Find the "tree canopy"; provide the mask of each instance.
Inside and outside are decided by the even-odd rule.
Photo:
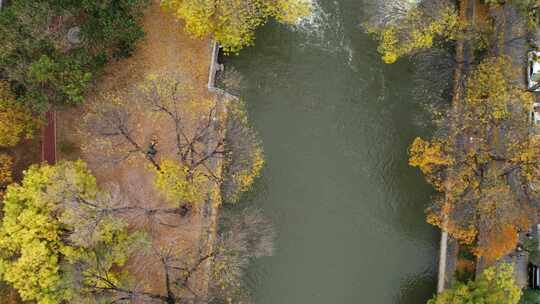
[[[478,64],[467,81],[465,98],[466,106],[464,111],[470,121],[476,121],[486,125],[498,124],[499,121],[515,118],[523,120],[523,115],[520,115],[524,109],[529,110],[534,100],[534,95],[518,86],[513,80],[519,77],[519,71],[513,67],[511,59],[504,56],[498,56],[496,57],[487,57]],[[511,115],[514,110],[518,110],[518,115]]]
[[[382,1],[378,4],[379,8],[365,25],[367,32],[373,35],[379,42],[378,50],[384,62],[390,64],[403,56],[414,55],[435,47],[442,48],[450,46],[459,39],[467,39],[475,49],[482,50],[487,47],[489,36],[492,32],[493,28],[490,23],[478,18],[473,24],[460,18],[458,10],[454,2],[445,0],[416,1],[398,0],[396,1]]]
[[[17,145],[22,138],[28,139],[32,138],[35,130],[39,125],[39,121],[29,109],[16,101],[14,96],[11,91],[6,81],[0,81],[0,146],[9,147]]]
[[[0,12],[0,74],[14,84],[17,99],[35,107],[41,109],[49,102],[64,103],[80,103],[96,72],[109,60],[130,54],[136,42],[142,38],[143,34],[142,28],[137,24],[141,14],[141,8],[149,1],[145,0],[115,0],[97,1],[49,0],[43,1],[21,0],[9,2]],[[70,42],[67,37],[68,31],[75,27],[80,27],[79,43]]]
[[[455,282],[451,288],[445,290],[427,302],[427,304],[467,304],[472,303],[495,304],[517,304],[521,296],[521,291],[515,281],[513,267],[509,264],[502,264],[486,269],[476,280],[465,283],[459,282]]]
[[[273,18],[280,22],[292,24],[299,21],[299,19],[308,15],[310,10],[309,2],[302,0],[252,0],[224,1],[212,0],[208,1],[190,0],[162,0],[162,6],[176,17],[185,20],[187,31],[197,37],[212,35],[227,52],[237,52],[242,48],[253,44],[256,29],[267,22],[268,18]]]
[[[409,164],[420,168],[428,180],[441,194],[435,198],[432,205],[428,209],[427,221],[446,230],[454,237],[464,244],[475,244],[475,253],[480,257],[484,257],[488,263],[492,263],[515,248],[517,241],[515,235],[518,230],[525,230],[535,219],[535,198],[538,181],[537,174],[540,170],[537,151],[539,142],[529,132],[528,112],[532,104],[533,96],[518,86],[512,81],[518,75],[512,67],[512,63],[507,57],[488,57],[479,63],[466,80],[463,102],[455,110],[446,112],[446,123],[452,127],[438,132],[431,141],[416,139],[411,146]]]
[[[95,284],[102,275],[116,282],[121,281],[124,275],[118,270],[125,262],[135,244],[141,240],[141,235],[128,233],[126,224],[118,218],[97,208],[95,202],[105,195],[97,188],[96,181],[82,161],[76,162],[62,162],[55,166],[32,166],[25,173],[22,183],[9,186],[4,197],[4,216],[0,228],[0,278],[11,284],[19,293],[23,300],[34,300],[40,304],[53,304],[89,297],[93,299],[106,296],[105,286]]]
[[[221,186],[223,195],[227,202],[236,202],[241,194],[249,189],[260,174],[264,163],[263,150],[256,133],[249,125],[244,103],[240,101],[232,101],[228,103],[226,123],[221,120],[223,109],[219,110],[216,101],[195,99],[190,87],[179,75],[167,74],[165,75],[151,75],[142,83],[133,100],[124,96],[109,95],[103,96],[103,102],[93,104],[84,119],[82,131],[92,139],[89,148],[95,151],[92,156],[100,162],[118,162],[138,159],[146,160],[156,173],[155,186],[174,207],[185,205],[198,206],[205,200],[208,187],[212,185]],[[161,156],[149,154],[146,139],[140,136],[140,128],[135,119],[136,115],[152,115],[152,119],[159,119],[173,130],[164,141],[170,141],[173,145],[174,154]],[[225,170],[223,176],[218,161],[223,161]]]
[[[181,205],[187,202],[192,205],[201,205],[204,201],[204,190],[208,187],[209,179],[198,170],[190,172],[188,167],[180,165],[175,160],[165,159],[159,165],[160,169],[156,171],[155,187],[165,196],[165,198],[175,206]]]
[[[456,9],[450,2],[442,0],[437,0],[433,1],[424,1],[418,5],[411,5],[410,2],[405,5],[397,6],[397,4],[382,4],[385,8],[384,12],[380,12],[374,16],[374,20],[366,24],[366,28],[368,32],[375,35],[379,41],[379,45],[378,50],[382,57],[384,63],[393,63],[400,57],[416,53],[421,50],[433,47],[439,40],[451,40],[455,39],[459,32],[465,26],[459,22],[458,14]],[[392,5],[391,9],[386,8],[388,5]],[[408,1],[392,1],[400,3]]]
[[[221,186],[223,198],[228,202],[237,202],[242,194],[251,188],[256,178],[260,176],[264,163],[264,154],[262,146],[257,134],[249,123],[245,103],[241,100],[230,103],[226,128],[225,148],[229,152],[225,160],[225,177]]]
[[[1,199],[7,186],[13,182],[12,171],[13,161],[12,157],[6,154],[2,153],[0,153],[0,199]]]

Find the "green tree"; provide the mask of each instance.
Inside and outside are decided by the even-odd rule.
[[[142,9],[149,0],[111,0],[99,1],[49,0],[43,1],[21,0],[11,2],[0,11],[0,73],[17,87],[17,98],[42,110],[48,102],[65,103],[80,103],[94,76],[109,60],[130,54],[136,44],[143,36],[143,31],[138,22],[142,14]],[[66,34],[73,25],[80,26],[80,42],[73,44],[67,41]]]
[[[523,295],[521,298],[519,303],[522,304],[536,304],[540,298],[540,291],[536,290],[529,289],[525,289],[524,291],[523,289]]]
[[[84,69],[83,65],[79,62],[70,58],[65,58],[60,56],[53,58],[46,55],[42,55],[29,65],[27,72],[27,89],[36,92],[42,91],[44,100],[66,100],[75,103],[82,103],[84,91],[92,78],[92,74]]]
[[[501,264],[498,266],[489,268],[484,271],[476,280],[465,283],[457,282],[450,288],[445,290],[427,302],[429,304],[467,304],[472,303],[495,304],[517,304],[521,296],[521,291],[515,281],[513,267],[509,264]]]
[[[4,197],[4,216],[0,228],[0,278],[9,283],[18,291],[23,300],[34,300],[40,304],[52,304],[73,301],[82,302],[74,299],[93,299],[108,295],[106,290],[98,288],[94,283],[99,277],[104,276],[117,283],[125,279],[123,274],[119,270],[141,239],[141,235],[128,233],[126,224],[112,213],[96,208],[96,203],[103,195],[96,185],[96,181],[82,161],[75,162],[62,162],[55,166],[33,166],[28,169],[21,184],[14,184],[9,186]]]
[[[268,18],[273,18],[282,23],[295,23],[301,18],[308,15],[310,11],[309,2],[302,0],[251,0],[225,1],[211,0],[207,1],[191,0],[162,0],[162,6],[176,17],[185,20],[188,32],[197,37],[203,37],[211,34],[227,52],[237,52],[244,47],[253,44],[256,29],[267,22]]]

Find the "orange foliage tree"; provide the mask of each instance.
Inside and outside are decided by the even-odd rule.
[[[501,227],[497,227],[491,231],[487,231],[485,237],[481,239],[482,241],[475,250],[475,254],[480,257],[484,257],[486,264],[491,264],[501,257],[505,255],[509,252],[515,249],[516,243],[518,242],[517,231],[514,226],[510,225],[505,225]]]
[[[528,113],[533,99],[530,93],[524,91],[512,82],[517,75],[511,66],[512,62],[508,58],[497,57],[486,59],[478,65],[467,80],[463,103],[446,114],[446,129],[438,130],[437,135],[429,142],[416,138],[410,149],[410,165],[420,168],[430,183],[440,192],[427,210],[427,221],[445,230],[462,243],[474,245],[476,254],[490,263],[505,255],[515,248],[517,241],[516,232],[528,228],[536,219],[534,199],[538,195],[540,166],[540,139],[530,136]]]

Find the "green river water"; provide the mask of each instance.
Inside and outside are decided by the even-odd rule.
[[[375,3],[361,0],[317,0],[313,17],[294,28],[273,23],[266,26],[257,33],[256,46],[242,51],[240,55],[225,58],[226,67],[235,67],[244,77],[243,98],[247,99],[251,120],[263,140],[267,163],[264,173],[251,195],[245,199],[262,208],[273,221],[278,231],[275,256],[257,260],[250,269],[247,281],[257,304],[423,304],[435,291],[438,233],[424,221],[424,211],[432,192],[417,170],[408,166],[406,148],[415,136],[430,134],[421,118],[423,110],[413,96],[412,65],[403,61],[390,66],[382,63],[376,51],[376,43],[359,28]]]

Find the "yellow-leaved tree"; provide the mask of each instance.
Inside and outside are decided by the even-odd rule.
[[[125,272],[120,270],[134,250],[140,250],[146,241],[142,234],[128,232],[127,225],[114,211],[110,204],[113,198],[98,188],[94,177],[82,161],[75,162],[62,162],[54,166],[32,166],[27,170],[21,183],[8,186],[4,197],[3,216],[0,226],[0,279],[8,283],[17,290],[23,300],[43,304],[113,302],[111,291],[115,288],[119,290],[128,279]]]
[[[160,170],[156,170],[155,186],[174,207],[187,203],[193,206],[197,206],[203,203],[205,190],[209,187],[210,179],[197,169],[192,171],[187,167],[182,165],[177,161],[169,159],[165,159],[159,163]]]
[[[14,96],[11,92],[7,83],[0,80],[0,146],[8,147],[17,145],[22,138],[32,138],[34,132],[39,125],[39,121],[27,107],[16,101]]]
[[[171,203],[173,208],[180,208],[184,213],[192,207],[197,208],[211,195],[221,188],[225,202],[237,202],[243,192],[248,191],[262,171],[264,163],[264,153],[256,132],[250,127],[244,101],[231,101],[224,107],[213,100],[200,99],[180,75],[172,74],[164,75],[151,75],[140,85],[139,90],[135,92],[136,101],[131,103],[129,99],[106,95],[103,102],[93,104],[83,120],[82,133],[92,140],[89,147],[94,151],[93,156],[101,162],[146,161],[156,177],[154,184],[165,199]],[[155,148],[159,136],[149,142],[137,134],[140,126],[134,118],[142,113],[152,119],[160,119],[162,128],[167,126],[174,131],[159,135],[163,141],[173,143],[170,148],[173,153],[162,153],[161,147]]]
[[[517,304],[521,296],[521,290],[515,281],[513,265],[503,263],[495,267],[488,268],[479,276],[475,280],[465,283],[457,282],[450,288],[445,290],[427,302],[429,304],[458,304],[473,303],[496,304]]]
[[[418,167],[439,193],[427,211],[427,222],[445,230],[462,244],[472,245],[474,253],[489,265],[493,263],[513,250],[517,243],[516,232],[527,229],[532,223],[537,222],[533,194],[538,192],[539,152],[540,141],[530,136],[529,121],[530,110],[534,97],[518,85],[513,79],[519,79],[519,74],[512,66],[512,61],[505,57],[487,57],[480,62],[466,79],[466,88],[459,105],[446,113],[446,120],[430,143],[420,139],[415,140],[410,149],[410,165]]]
[[[453,161],[452,159],[445,150],[445,146],[441,141],[430,142],[426,141],[421,138],[415,138],[409,149],[409,165],[420,169],[427,179],[434,187],[440,191],[442,191],[442,178],[441,174],[444,169],[451,165]]]
[[[212,0],[161,0],[162,6],[176,17],[185,21],[188,32],[197,37],[203,37],[211,34],[227,52],[237,52],[242,48],[253,44],[256,29],[267,22],[268,18],[273,18],[280,22],[291,24],[295,23],[310,13],[310,5],[308,1],[302,0],[232,0],[228,1]]]
[[[0,200],[3,195],[3,193],[5,189],[9,184],[13,182],[12,173],[13,160],[9,155],[2,153],[0,153]]]
[[[415,6],[411,5],[393,11],[398,11],[401,13],[395,15],[389,14],[383,14],[383,16],[376,16],[375,22],[368,22],[365,26],[367,32],[374,35],[379,41],[378,51],[381,55],[384,62],[389,64],[394,62],[402,56],[413,54],[421,50],[433,47],[437,40],[454,40],[462,31],[466,26],[459,18],[456,8],[449,2],[442,0],[436,0],[432,1],[427,1],[423,6]]]
[[[521,108],[529,109],[534,100],[534,95],[520,88],[513,80],[519,78],[519,70],[512,68],[512,59],[502,56],[497,57],[489,57],[483,60],[475,69],[467,81],[467,88],[465,98],[466,114],[470,119],[484,123],[496,123],[509,118],[512,111],[513,104],[518,104]]]

